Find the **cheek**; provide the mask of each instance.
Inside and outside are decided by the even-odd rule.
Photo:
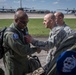
[[[25,26],[26,25],[22,24],[19,26],[23,29]]]
[[[23,24],[24,27],[28,26],[27,25],[27,23]]]
[[[24,24],[24,26],[27,26],[27,24]]]
[[[24,27],[24,25],[19,26],[21,27],[22,30]]]
[[[46,22],[43,23],[46,29],[47,26],[47,23]]]
[[[51,22],[49,22],[48,21],[47,26],[50,27]]]

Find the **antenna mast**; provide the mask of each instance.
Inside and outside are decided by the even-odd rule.
[[[20,0],[20,8],[22,8],[22,0]]]

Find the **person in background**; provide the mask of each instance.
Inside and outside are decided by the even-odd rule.
[[[25,37],[27,35],[26,30],[27,25],[28,21],[29,21],[28,16],[24,11],[20,10],[19,10],[15,12],[14,19],[14,23],[13,23],[9,26],[18,32],[19,33],[11,32],[8,31],[4,33],[3,41],[3,45],[5,49],[3,50],[7,51],[5,54],[4,58],[2,59],[4,59],[5,71],[5,75],[25,75],[29,72],[28,65],[28,60],[27,55],[34,54],[32,53],[38,52],[38,54],[41,50],[37,47],[35,47],[31,48],[29,43],[27,41]]]
[[[55,13],[54,14],[56,19],[55,20],[57,25],[62,26],[67,33],[69,34],[73,31],[72,30],[66,23],[65,25],[64,18],[64,14],[61,12],[57,12]]]

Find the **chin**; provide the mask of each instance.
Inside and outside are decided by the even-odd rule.
[[[47,28],[47,26],[44,27]]]
[[[45,28],[47,28],[46,25]]]

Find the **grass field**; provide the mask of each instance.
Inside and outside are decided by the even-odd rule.
[[[29,32],[31,35],[40,36],[48,36],[49,32],[49,29],[46,29],[43,24],[43,19],[29,19],[28,27],[29,31]],[[7,28],[13,21],[13,19],[0,19],[0,28],[2,28],[6,26]],[[64,19],[66,24],[70,26],[72,29],[76,29],[76,19]]]

